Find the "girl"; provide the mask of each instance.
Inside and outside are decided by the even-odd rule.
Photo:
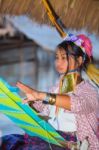
[[[17,87],[19,87],[25,93],[27,97],[28,98],[24,100],[24,103],[31,102],[31,101],[35,102],[34,107],[38,109],[39,111],[43,110],[42,112],[49,116],[49,120],[48,122],[69,142],[66,146],[66,148],[62,148],[52,145],[50,146],[54,150],[58,150],[58,149],[62,150],[64,149],[65,150],[75,148],[77,149],[77,140],[83,143],[86,142],[87,144],[87,149],[90,150],[99,150],[99,142],[97,136],[98,123],[97,116],[97,112],[99,109],[99,103],[98,101],[99,97],[95,87],[87,81],[84,81],[81,76],[81,72],[83,69],[86,70],[88,65],[91,61],[92,57],[92,46],[89,38],[88,38],[84,35],[72,36],[74,35],[69,35],[69,37],[67,38],[61,43],[57,46],[56,51],[56,56],[55,63],[56,69],[60,75],[59,84],[58,84],[48,93],[35,90],[19,82],[17,83]],[[47,150],[48,148],[46,146],[42,149],[40,143],[41,141],[43,144],[43,146],[47,144],[47,143],[41,140],[36,139],[36,141],[38,140],[39,142],[34,144],[38,145],[38,149],[43,150]],[[39,105],[39,101],[41,101],[41,103],[47,103],[45,104]],[[28,139],[30,138],[29,136]]]

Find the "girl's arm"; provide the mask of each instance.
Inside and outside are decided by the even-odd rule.
[[[18,88],[25,93],[27,97],[23,102],[26,103],[30,101],[35,101],[39,100],[44,101],[45,100],[48,93],[44,92],[42,92],[35,90],[20,82],[18,82],[17,85]],[[70,96],[66,95],[54,94],[56,95],[56,99],[55,104],[56,106],[61,107],[68,110],[71,110],[71,105]]]
[[[61,95],[63,94],[59,95],[61,94],[55,94],[56,96],[56,100],[55,104],[56,106],[61,107],[68,110],[72,110],[71,109],[70,96],[66,95]],[[47,93],[43,92],[39,92],[39,96],[40,100],[44,101],[43,100],[46,98]]]

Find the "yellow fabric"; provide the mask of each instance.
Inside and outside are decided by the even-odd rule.
[[[75,73],[69,73],[71,74],[66,74],[68,75],[64,76],[62,81],[60,82],[63,82],[59,84],[61,84],[60,87],[60,94],[65,93],[67,93],[73,91],[75,86]]]
[[[96,65],[92,64],[89,64],[86,70],[86,72],[89,77],[93,82],[99,86],[99,69],[94,66]]]

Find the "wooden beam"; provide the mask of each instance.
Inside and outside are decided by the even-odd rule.
[[[0,44],[0,51],[4,50],[8,50],[16,48],[20,48],[21,47],[22,48],[30,46],[32,47],[35,46],[37,47],[37,44],[32,41],[18,41],[10,42],[12,41],[8,42],[9,41],[1,43]]]

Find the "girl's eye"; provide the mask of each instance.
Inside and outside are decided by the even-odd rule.
[[[65,60],[66,60],[66,56],[63,56],[62,59]]]

